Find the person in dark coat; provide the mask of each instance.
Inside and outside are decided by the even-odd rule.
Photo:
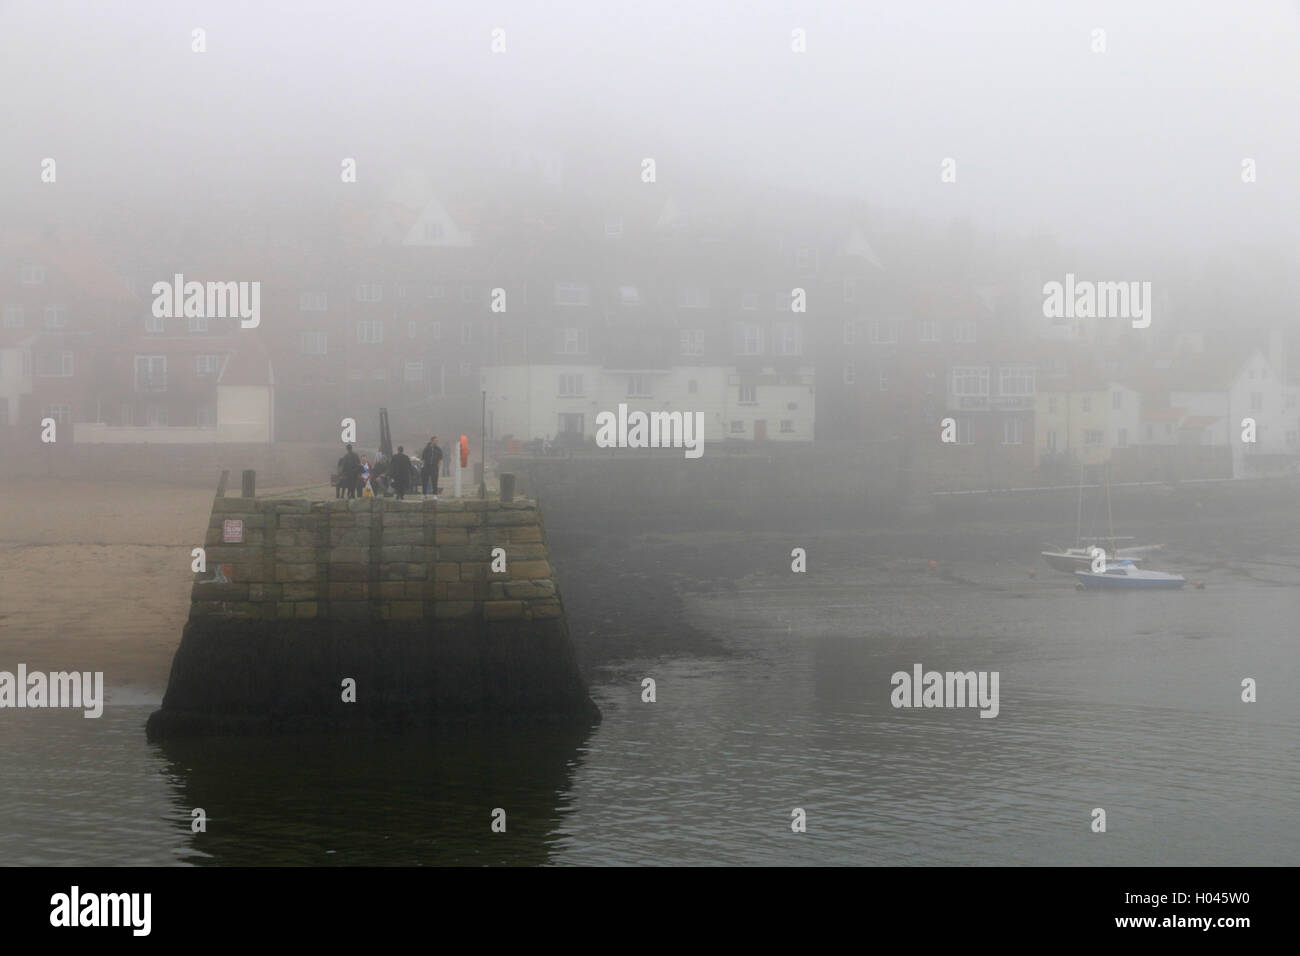
[[[345,454],[341,460],[340,467],[340,479],[347,489],[347,498],[353,498],[357,497],[358,481],[361,470],[361,464],[359,456],[354,452],[351,444],[347,444]]]
[[[422,495],[427,496],[437,476],[436,468],[434,464],[433,453],[435,439],[431,438],[421,452]]]
[[[412,474],[412,466],[411,459],[404,452],[404,447],[399,445],[396,453],[392,457],[389,471],[396,495],[397,500],[402,500],[410,485]]]
[[[428,447],[429,457],[426,473],[432,486],[432,492],[435,498],[439,495],[438,478],[444,458],[443,450],[438,444],[437,436],[432,436]]]
[[[336,465],[336,471],[334,477],[336,492],[336,498],[343,498],[346,486],[344,473],[346,458],[346,454],[341,456]]]

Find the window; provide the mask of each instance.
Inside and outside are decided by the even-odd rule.
[[[419,382],[423,380],[424,376],[424,368],[422,360],[404,363],[404,380],[408,382]]]
[[[741,309],[748,311],[756,311],[759,307],[759,297],[757,293],[742,293],[741,302]]]
[[[892,320],[876,320],[870,324],[869,338],[870,344],[892,344],[897,342],[897,324]]]
[[[843,302],[850,303],[855,301],[856,291],[856,280],[851,278],[847,278],[843,280]]]
[[[940,340],[940,332],[939,323],[934,320],[923,320],[920,326],[920,342],[925,343],[938,343]]]
[[[1104,438],[1102,430],[1087,429],[1084,433],[1084,441],[1086,445],[1102,445]]]
[[[212,427],[216,425],[216,409],[212,406],[202,406],[197,409],[196,416],[196,424],[200,427]]]
[[[1122,408],[1122,400],[1123,396],[1121,392],[1117,390],[1112,392],[1111,396],[1112,398],[1112,409],[1118,410]]]
[[[1153,426],[1148,424],[1145,429],[1145,435],[1146,441],[1151,442],[1153,439]]]
[[[734,420],[730,422],[730,433],[735,434],[743,434],[744,430],[744,423],[740,420]]]
[[[759,355],[762,351],[762,329],[756,325],[744,325],[737,328],[735,346],[736,355]]]
[[[797,356],[802,354],[802,328],[798,325],[786,323],[781,323],[774,326],[774,341],[773,346],[774,354],[785,356]]]
[[[1023,443],[1023,421],[1019,418],[1006,418],[1003,423],[1003,444],[1012,445],[1018,445]]]
[[[428,298],[435,300],[443,300],[445,297],[445,287],[439,284],[435,284],[429,287]]]
[[[782,433],[793,433],[795,429],[793,420],[780,420],[779,431]]]
[[[360,320],[357,324],[357,341],[361,344],[377,344],[383,342],[383,320]]]
[[[843,344],[848,345],[854,344],[855,338],[856,324],[854,320],[845,320],[843,324]]]
[[[1091,396],[1085,395],[1081,397],[1081,410],[1085,412],[1091,412]]]
[[[378,284],[358,284],[355,288],[355,297],[358,302],[378,302],[382,300],[382,286]]]
[[[794,258],[794,265],[797,270],[807,270],[812,266],[813,260],[813,250],[806,248],[795,249]]]
[[[24,310],[21,306],[13,305],[6,305],[3,310],[3,324],[4,328],[23,328],[25,323]]]
[[[1296,393],[1287,393],[1285,400],[1285,408],[1288,410],[1294,409],[1297,404],[1297,397]]]
[[[957,323],[954,330],[953,341],[957,343],[975,344],[976,340],[976,322],[969,320],[965,320]]]
[[[974,445],[974,432],[972,419],[960,419],[957,423],[958,427],[957,432],[958,444],[963,445]]]
[[[619,238],[623,233],[623,221],[621,217],[616,218],[607,219],[605,223],[605,236],[608,238]]]
[[[300,292],[299,305],[300,311],[314,311],[319,312],[327,310],[327,294],[323,292]]]
[[[430,323],[430,335],[433,340],[442,340],[442,329],[441,322],[436,320]]]
[[[578,398],[582,393],[582,375],[562,375],[560,378],[560,398]]]
[[[702,355],[704,350],[704,329],[688,329],[679,331],[681,354],[695,356]]]
[[[756,385],[741,385],[739,388],[739,402],[742,404],[757,404],[756,391]]]
[[[1117,447],[1122,448],[1128,447],[1127,428],[1119,428],[1117,431],[1117,438],[1116,443]]]
[[[559,423],[558,434],[571,437],[581,437],[584,433],[584,415],[580,413],[560,413],[558,417]]]
[[[443,237],[443,224],[439,222],[426,222],[423,229],[425,241],[440,241]]]
[[[556,328],[556,349],[557,354],[578,355],[588,354],[587,329],[578,327]]]
[[[53,404],[44,407],[43,417],[48,417],[54,419],[58,427],[62,428],[67,426],[71,416],[71,410],[69,405],[63,404]]]
[[[408,322],[408,339],[416,339],[418,335],[417,324],[413,319]]]
[[[1035,386],[1035,371],[1033,367],[1025,366],[1018,367],[1006,367],[999,369],[999,395],[1013,397],[1030,397],[1034,394]]]
[[[702,309],[709,307],[710,298],[707,290],[697,287],[686,287],[679,292],[678,305],[683,308]]]
[[[851,364],[847,364],[843,367],[842,378],[845,385],[852,385],[855,381],[855,367]]]
[[[1046,435],[1046,448],[1049,453],[1056,453],[1058,446],[1057,430],[1049,430]]]
[[[1263,397],[1262,393],[1255,392],[1251,394],[1250,400],[1251,404],[1250,406],[1252,410],[1263,410]]]
[[[151,312],[145,319],[145,331],[148,333],[163,333],[165,330],[165,317],[153,315]]]
[[[459,367],[459,372],[460,376],[465,378],[473,376],[473,366],[471,362],[467,361],[461,361]]]
[[[66,328],[66,318],[65,311],[62,306],[55,305],[44,307],[44,327],[48,329]]]
[[[364,370],[357,368],[349,368],[347,371],[347,378],[351,381],[360,381],[364,379]]]
[[[690,379],[687,383],[688,387],[688,394],[698,394],[698,381],[694,379]]]
[[[1048,410],[1050,414],[1057,414],[1057,396],[1051,396],[1048,401]]]
[[[39,284],[43,281],[44,273],[41,266],[33,264],[24,264],[21,269],[21,280],[23,284]]]
[[[188,316],[188,331],[195,332],[206,333],[209,329],[207,316]]]
[[[888,390],[889,386],[889,379],[888,375],[884,370],[878,373],[878,384],[879,390],[883,392]]]
[[[460,341],[462,345],[470,345],[473,341],[473,326],[468,323],[462,323],[460,327]]]
[[[621,304],[628,306],[633,306],[643,304],[638,287],[625,285],[619,287],[618,291]]]
[[[648,398],[652,396],[650,376],[645,374],[632,374],[628,376],[627,397],[632,398]]]
[[[301,353],[307,355],[327,355],[327,332],[303,332],[301,336]]]
[[[166,387],[166,356],[135,356],[136,391],[164,391]]]
[[[555,285],[555,304],[565,306],[585,306],[589,304],[590,298],[590,292],[588,286],[575,283],[557,283]]]
[[[37,353],[35,371],[36,377],[71,377],[73,373],[73,353],[65,351],[50,351]]]
[[[199,376],[206,376],[215,374],[220,370],[222,356],[217,354],[206,354],[197,356],[196,361],[196,374]]]
[[[168,417],[166,407],[158,405],[150,405],[146,407],[146,425],[156,427],[166,427],[168,424]]]
[[[971,396],[984,397],[989,394],[989,369],[985,367],[954,367],[952,371],[953,392],[954,396]]]

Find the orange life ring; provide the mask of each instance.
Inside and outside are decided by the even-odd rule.
[[[462,469],[468,467],[469,459],[469,444],[467,436],[462,435],[460,439],[460,463]]]

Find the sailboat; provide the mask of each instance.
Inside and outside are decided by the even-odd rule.
[[[1136,567],[1142,563],[1144,553],[1161,549],[1164,545],[1130,545],[1119,548],[1119,542],[1137,540],[1131,536],[1114,536],[1111,519],[1109,467],[1107,469],[1105,486],[1107,498],[1108,524],[1112,533],[1106,538],[1082,537],[1082,506],[1084,479],[1084,468],[1081,464],[1081,470],[1077,502],[1075,546],[1049,548],[1040,552],[1047,564],[1055,570],[1067,573],[1091,570],[1094,549],[1101,547],[1108,565],[1125,561]]]
[[[1108,563],[1104,571],[1078,570],[1074,572],[1076,578],[1086,589],[1175,589],[1184,587],[1185,578],[1181,575],[1137,568],[1131,560],[1121,560],[1113,564]]]

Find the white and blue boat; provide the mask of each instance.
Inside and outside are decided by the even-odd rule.
[[[1182,588],[1187,582],[1182,575],[1138,568],[1133,561],[1126,559],[1107,564],[1105,571],[1100,573],[1089,570],[1075,570],[1076,579],[1086,588],[1095,589],[1173,589]]]

